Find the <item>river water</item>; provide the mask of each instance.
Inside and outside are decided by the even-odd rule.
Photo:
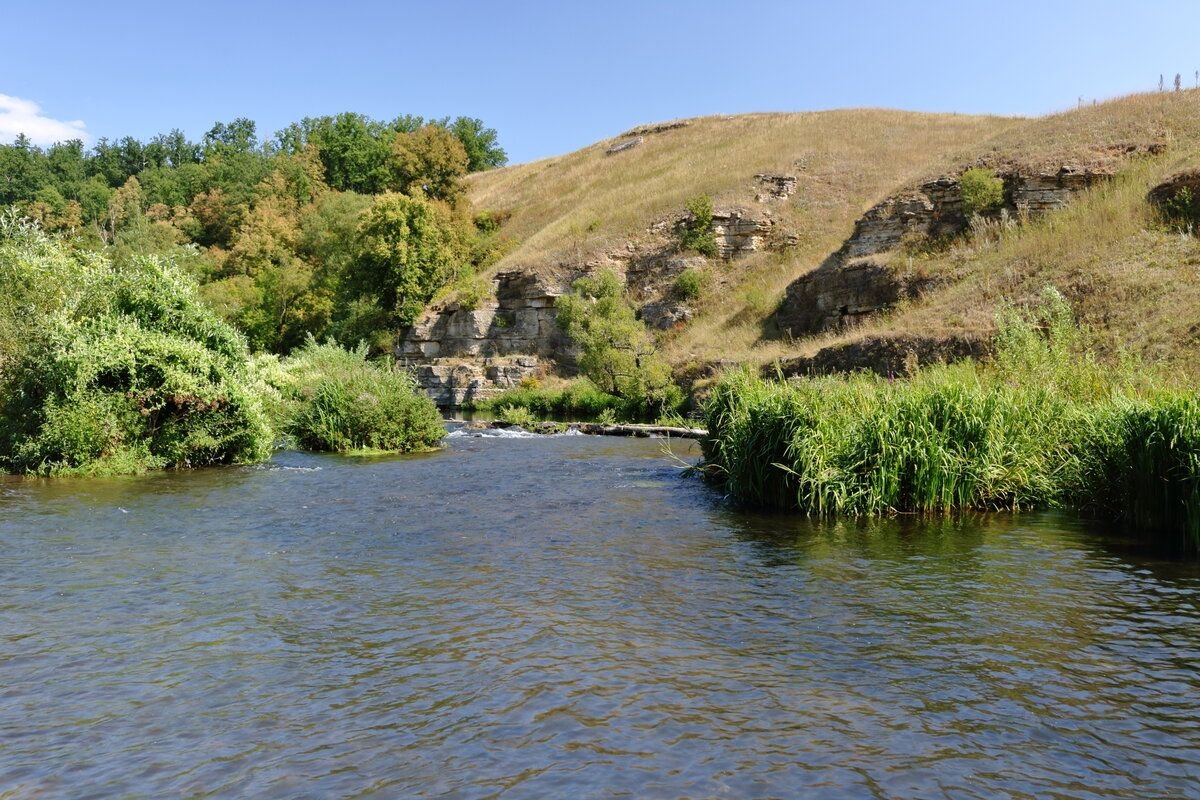
[[[283,452],[269,465],[113,480],[8,480],[0,485],[0,797],[637,797],[1151,797],[1200,797],[1200,572],[1194,563],[1146,560],[1062,516],[993,516],[946,522],[878,521],[819,525],[788,517],[739,514],[697,480],[682,478],[655,441],[584,437],[456,438],[438,455],[371,460]]]

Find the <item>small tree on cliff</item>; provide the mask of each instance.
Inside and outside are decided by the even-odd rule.
[[[978,214],[986,214],[1000,208],[1004,202],[1004,186],[1002,181],[993,170],[982,167],[975,167],[965,171],[959,180],[964,212],[969,217]]]
[[[579,364],[581,371],[603,390],[639,405],[644,410],[673,411],[680,403],[680,392],[671,380],[670,368],[658,355],[648,332],[624,299],[622,285],[614,273],[606,270],[596,276],[576,280],[573,293],[560,298],[556,303],[558,324],[580,349]]]

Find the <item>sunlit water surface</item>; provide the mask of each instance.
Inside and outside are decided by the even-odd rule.
[[[653,441],[564,436],[551,438],[452,438],[441,454],[378,461],[281,453],[271,465],[102,481],[7,481],[0,485],[0,797],[978,797],[1200,797],[1200,572],[1192,563],[1144,560],[1060,516],[1004,516],[925,524],[895,521],[830,525],[732,512],[702,483],[682,478]]]

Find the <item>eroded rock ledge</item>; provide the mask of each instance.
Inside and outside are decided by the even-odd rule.
[[[936,281],[891,269],[875,256],[894,251],[910,240],[932,240],[961,233],[969,226],[957,177],[943,177],[920,185],[916,190],[890,197],[868,210],[857,222],[852,234],[840,249],[814,270],[790,284],[775,317],[779,330],[794,337],[847,328],[894,305],[902,298],[912,298],[935,285]],[[1067,164],[1053,170],[1030,174],[1015,171],[999,173],[1005,184],[1005,209],[1017,218],[1031,217],[1064,207],[1076,193],[1113,174],[1110,168],[1085,168]]]

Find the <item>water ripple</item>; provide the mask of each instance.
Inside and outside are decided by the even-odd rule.
[[[653,442],[575,437],[463,438],[434,456],[362,460],[280,453],[270,469],[227,469],[109,481],[10,481],[0,484],[0,797],[974,797],[1153,798],[1200,796],[1200,574],[1193,565],[1134,558],[1061,516],[999,517],[921,524],[899,521],[826,525],[730,512],[702,485],[679,477]]]

